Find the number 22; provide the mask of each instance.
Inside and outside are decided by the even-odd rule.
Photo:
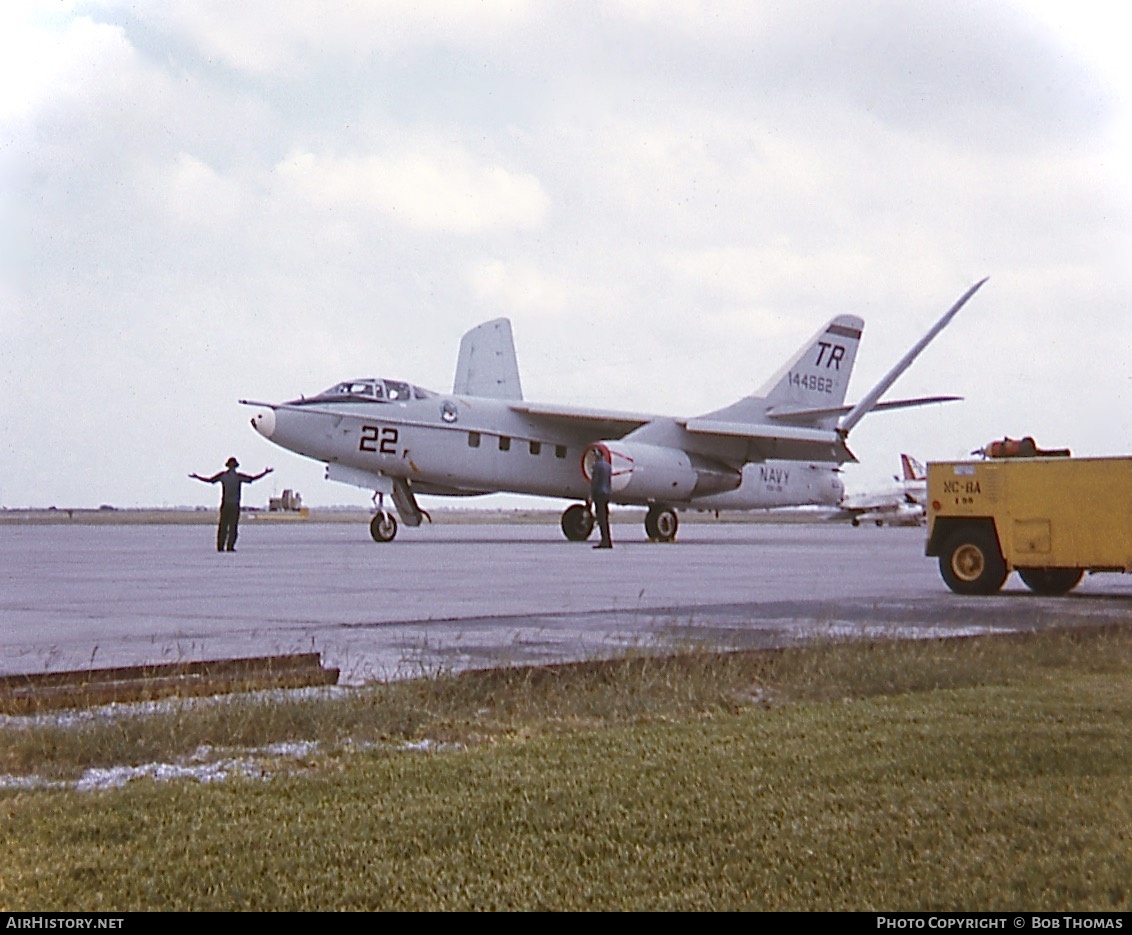
[[[369,425],[363,425],[361,432],[359,451],[392,455],[396,455],[396,446],[399,439],[399,434],[397,429],[393,427],[380,427]]]

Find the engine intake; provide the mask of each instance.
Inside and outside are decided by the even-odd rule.
[[[582,471],[587,480],[591,479],[594,460],[603,452],[612,465],[612,488],[615,499],[624,502],[686,502],[696,497],[726,492],[738,488],[742,480],[741,472],[726,465],[680,449],[614,440],[591,443],[582,454]]]

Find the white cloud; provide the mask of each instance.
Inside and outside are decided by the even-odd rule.
[[[59,10],[47,4],[4,4],[0,14],[0,121],[20,119],[37,113],[59,99],[87,96],[121,74],[116,66],[130,50],[121,28],[94,22],[86,17],[59,16]]]
[[[549,207],[549,199],[535,176],[480,162],[467,153],[450,147],[433,146],[427,152],[345,157],[296,151],[277,165],[275,171],[280,179],[302,197],[324,207],[350,211],[377,211],[415,230],[434,233],[475,234],[499,230],[528,230],[541,226]]]
[[[843,249],[801,254],[784,245],[769,244],[756,247],[729,247],[685,252],[673,259],[675,273],[688,281],[690,289],[705,296],[705,304],[725,308],[736,304],[774,309],[797,300],[800,283],[806,283],[814,293],[821,293],[820,304],[829,306],[847,294],[864,293],[877,272],[877,260],[872,256],[852,249],[852,244],[846,244]]]
[[[395,54],[438,43],[497,40],[524,19],[528,4],[519,0],[447,0],[442,4],[419,3],[414,0],[346,0],[328,7],[318,3],[247,0],[234,4],[225,0],[200,0],[190,3],[161,3],[148,16],[170,33],[190,41],[206,56],[236,70],[259,76],[301,73],[317,61],[328,58],[355,67],[374,54]]]
[[[471,270],[469,278],[474,293],[485,306],[496,308],[501,314],[517,312],[556,314],[565,310],[572,304],[578,304],[582,298],[581,291],[560,279],[548,275],[531,265],[495,259],[479,263]]]
[[[235,179],[221,175],[215,168],[193,155],[181,152],[168,164],[163,165],[147,187],[157,195],[168,215],[169,221],[184,233],[194,227],[209,230],[219,230],[236,226],[247,209],[243,188]]]

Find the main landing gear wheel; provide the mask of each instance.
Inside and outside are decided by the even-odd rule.
[[[1083,569],[1019,569],[1019,576],[1032,592],[1042,595],[1055,596],[1063,595],[1074,589],[1081,580],[1083,573]]]
[[[583,504],[574,504],[565,510],[561,518],[561,527],[567,539],[571,541],[584,541],[591,535],[595,522],[594,514]]]
[[[675,539],[678,527],[678,519],[675,511],[668,507],[658,507],[654,506],[649,508],[645,518],[645,529],[649,539],[664,542],[669,542]]]
[[[985,530],[976,528],[961,530],[953,535],[945,544],[939,556],[940,572],[945,582],[953,592],[968,595],[988,595],[997,592],[1005,581],[1007,574],[1006,565],[994,536]]]
[[[397,534],[397,523],[393,514],[378,512],[372,519],[370,523],[370,533],[375,542],[391,542]]]

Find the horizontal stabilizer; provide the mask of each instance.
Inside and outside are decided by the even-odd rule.
[[[767,411],[767,415],[777,422],[803,425],[819,421],[824,418],[843,415],[851,411],[853,407],[847,406],[821,408],[797,408],[777,407]],[[871,411],[876,412],[921,406],[961,400],[960,396],[942,395],[880,402],[874,405]]]

